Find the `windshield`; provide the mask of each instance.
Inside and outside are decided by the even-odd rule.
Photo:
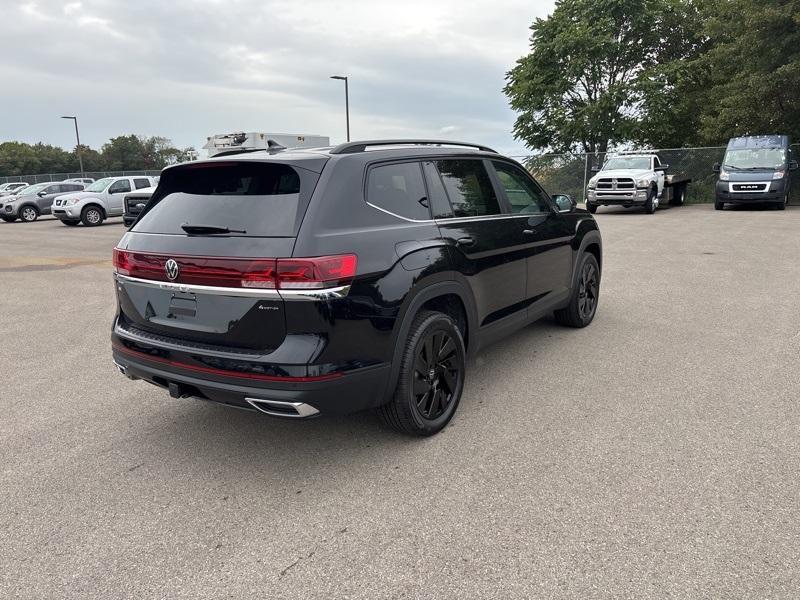
[[[733,170],[742,169],[757,169],[774,170],[784,168],[786,161],[786,153],[785,149],[775,148],[755,148],[753,149],[743,149],[729,150],[726,154],[724,162],[724,168]]]
[[[112,182],[114,178],[102,178],[93,183],[84,189],[84,191],[93,192],[101,192],[105,190]]]
[[[616,157],[608,160],[602,170],[650,170],[650,158],[646,157]]]
[[[19,192],[19,195],[24,196],[31,195],[36,193],[49,185],[49,183],[44,183],[40,184],[36,184],[28,187]]]

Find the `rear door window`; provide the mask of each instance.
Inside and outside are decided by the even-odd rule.
[[[149,187],[152,185],[148,179],[140,178],[136,178],[133,180],[134,184],[134,185],[137,190],[140,189]]]
[[[160,182],[158,195],[134,227],[134,232],[185,235],[182,224],[228,228],[232,237],[294,237],[318,178],[316,173],[283,163],[245,162],[226,161],[186,165],[169,169],[164,173]]]
[[[529,175],[514,165],[500,161],[491,162],[495,168],[499,181],[505,192],[512,213],[551,213],[551,207],[546,195],[531,179]]]
[[[376,166],[370,169],[368,174],[367,195],[368,203],[395,215],[409,219],[418,220],[430,220],[429,204],[421,170],[421,165],[417,161],[407,163],[395,163]]]
[[[435,161],[438,170],[450,201],[455,217],[468,217],[492,215],[501,213],[501,211],[495,191],[482,160],[472,159],[445,159]]]
[[[117,193],[130,192],[131,188],[130,181],[128,179],[115,181],[109,188],[109,193],[113,194]]]

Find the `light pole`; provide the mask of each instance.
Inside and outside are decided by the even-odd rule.
[[[78,124],[76,116],[62,116],[61,119],[70,119],[74,121],[76,137],[77,141],[77,152],[81,174],[81,178],[85,176],[82,160],[81,149],[81,145],[79,135]]]
[[[347,140],[349,143],[350,139],[350,130],[349,107],[349,99],[348,80],[347,76],[334,75],[330,78],[344,81],[345,89],[346,110]]]

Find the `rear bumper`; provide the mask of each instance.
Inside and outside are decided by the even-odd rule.
[[[263,382],[219,373],[201,374],[192,371],[188,365],[184,367],[127,349],[115,342],[112,348],[113,359],[119,370],[129,378],[143,380],[162,388],[175,397],[193,397],[239,408],[256,410],[254,403],[262,402],[261,406],[270,408],[269,402],[273,401],[275,410],[268,414],[299,418],[320,414],[329,415],[343,415],[375,407],[381,404],[390,372],[390,365],[378,365],[356,369],[341,373],[336,377],[319,381],[288,381]],[[299,404],[313,408],[312,412],[301,407],[293,413],[288,404]],[[284,407],[287,413],[279,414]]]

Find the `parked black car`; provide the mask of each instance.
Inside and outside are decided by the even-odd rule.
[[[449,142],[407,141],[352,142],[327,150],[237,153],[167,168],[153,197],[113,253],[118,310],[112,327],[113,358],[122,374],[167,388],[173,397],[195,397],[286,417],[338,414],[376,407],[387,422],[398,430],[423,436],[438,432],[450,421],[462,395],[467,355],[551,312],[562,324],[580,328],[592,322],[597,306],[602,262],[600,233],[594,218],[565,196],[551,198],[519,164],[484,147]]]
[[[799,166],[792,154],[790,139],[784,135],[768,135],[733,138],[728,142],[723,164],[714,164],[714,171],[720,173],[716,185],[715,210],[723,210],[725,203],[740,204],[768,204],[782,210],[788,205],[791,189],[790,171],[796,170]]]

